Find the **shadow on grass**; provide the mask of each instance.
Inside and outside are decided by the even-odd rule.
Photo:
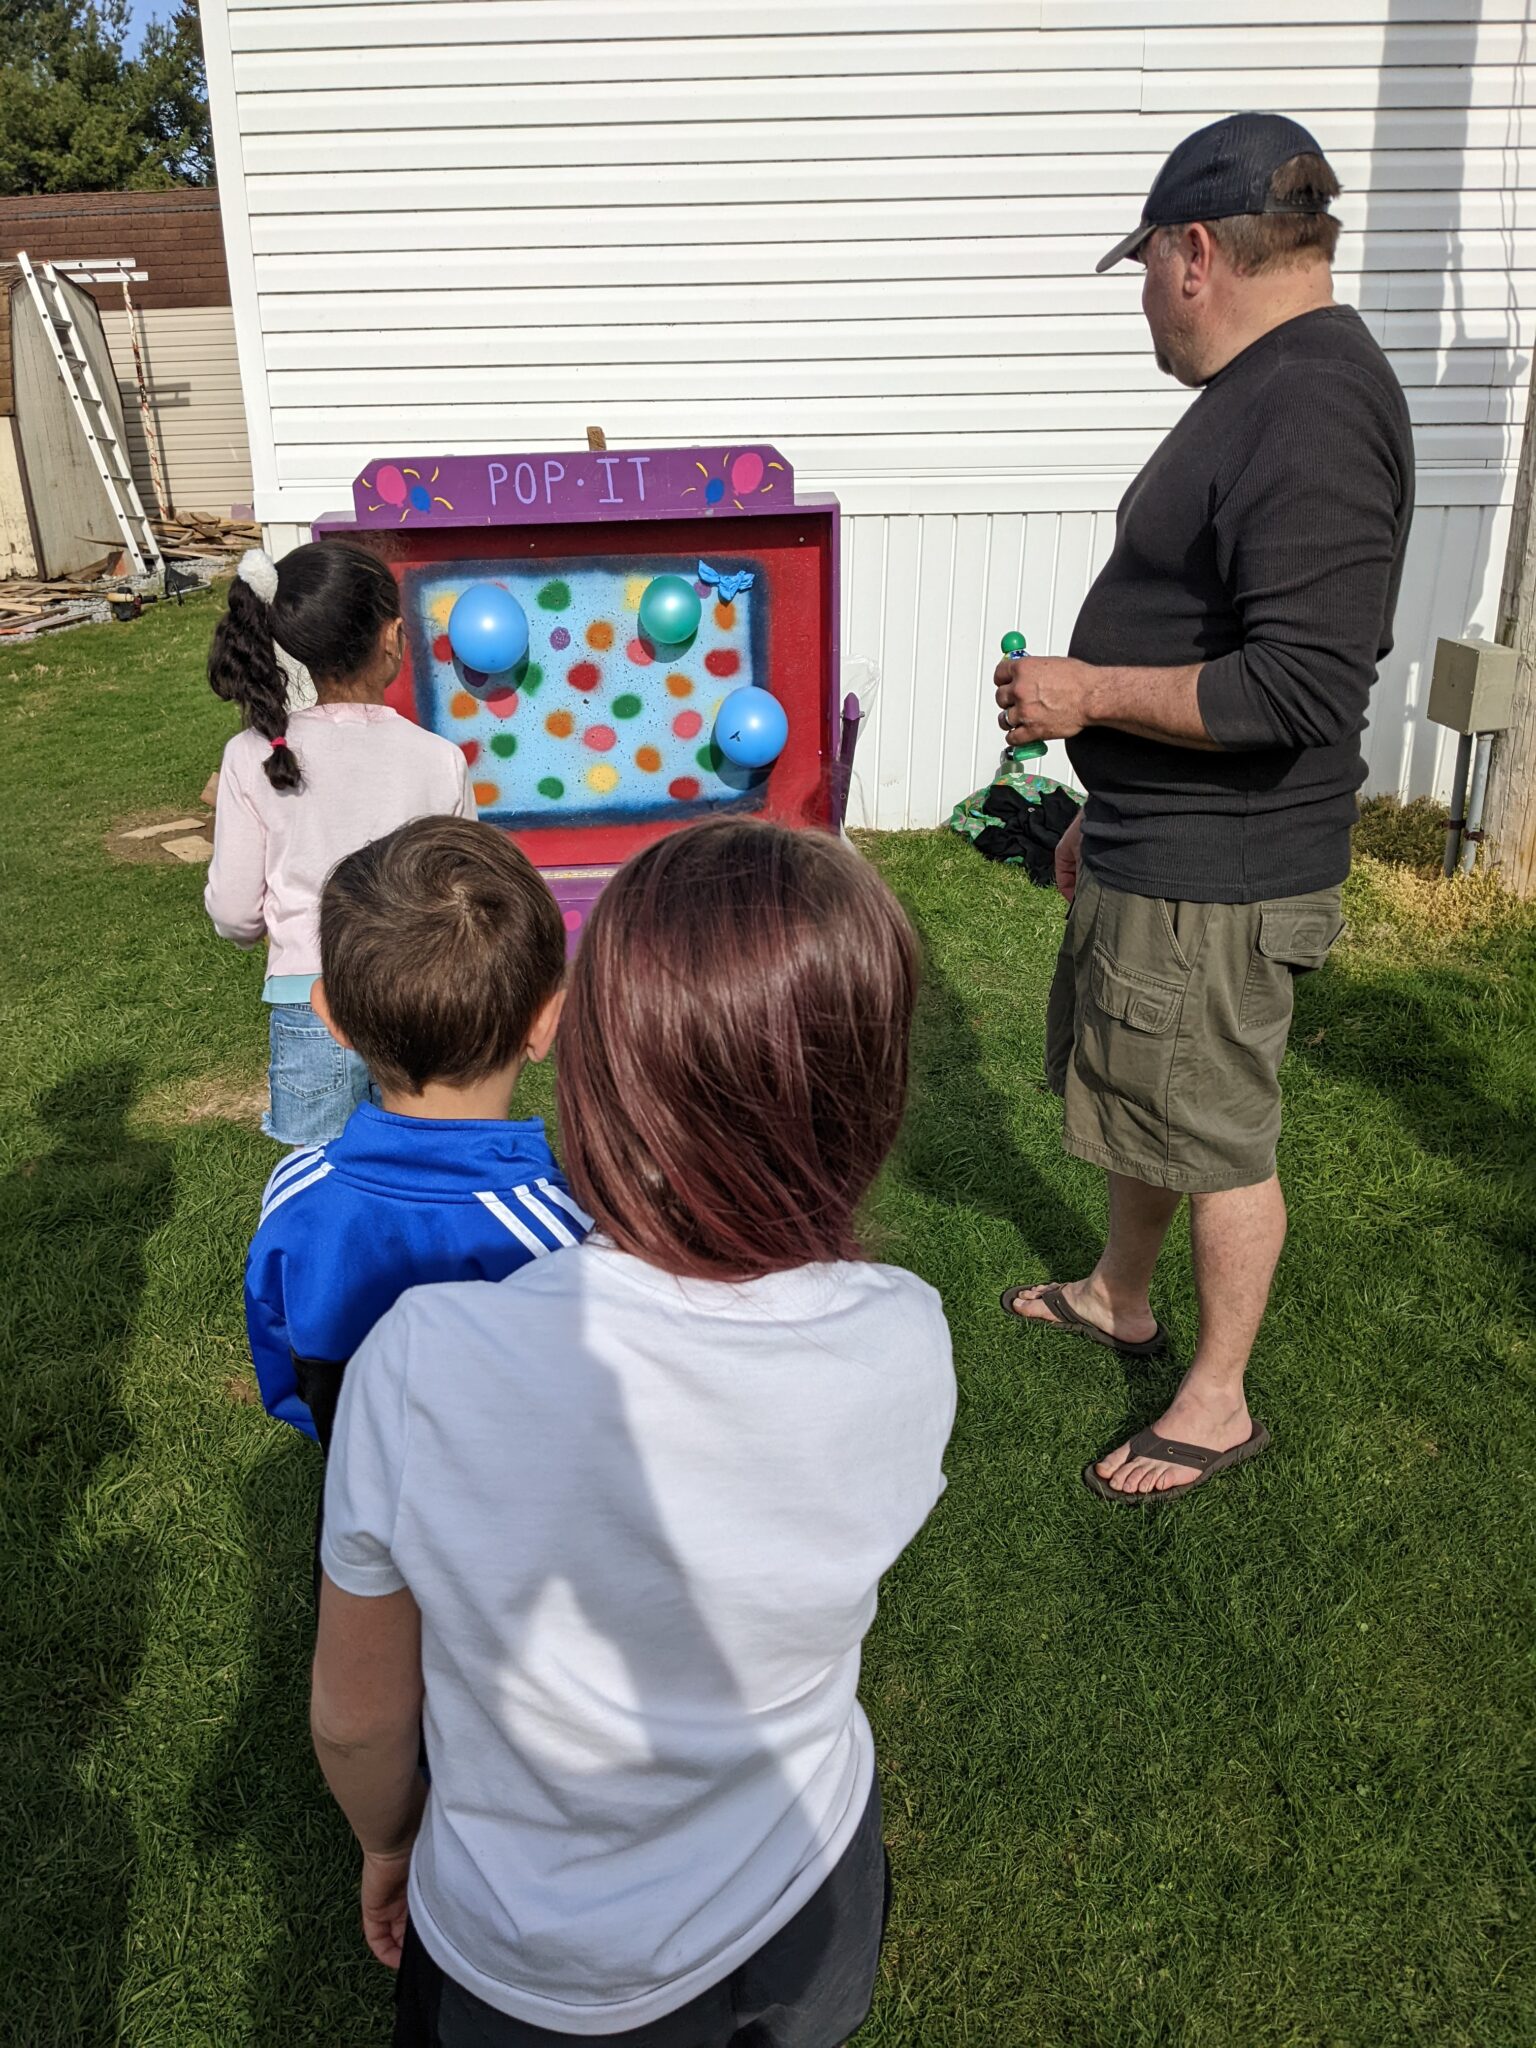
[[[1063,1195],[1060,1185],[1011,1136],[1019,1121],[1018,1103],[996,1087],[984,1069],[981,1036],[958,989],[941,973],[931,955],[926,961],[914,1035],[909,1113],[893,1164],[894,1176],[917,1194],[963,1213],[991,1215],[1018,1232],[1052,1277],[1071,1280],[1090,1270],[1101,1248],[1103,1230]],[[1047,1095],[1044,1080],[1032,1063],[1021,1062],[1015,1085],[1020,1094]],[[998,1291],[1017,1277],[999,1274]],[[1052,1137],[1053,1159],[1060,1149],[1059,1137]]]
[[[1292,1039],[1295,1054],[1318,1080],[1343,1085],[1363,1084],[1385,1101],[1423,1154],[1457,1169],[1459,1193],[1444,1221],[1504,1257],[1525,1298],[1536,1303],[1536,1271],[1530,1258],[1533,1207],[1536,1201],[1536,1105],[1529,1100],[1500,1103],[1491,1092],[1488,1005],[1492,992],[1481,978],[1452,968],[1419,969],[1369,978],[1333,974],[1320,981]]]
[[[151,1556],[114,1486],[133,1452],[134,1431],[119,1394],[146,1276],[146,1244],[173,1209],[174,1181],[170,1146],[129,1134],[125,1119],[137,1093],[138,1068],[122,1061],[85,1067],[44,1094],[35,1109],[48,1134],[44,1148],[0,1183],[0,1342],[8,1361],[0,1385],[4,1443],[3,1540],[7,1558],[0,1609],[5,1646],[4,1721],[10,1758],[3,1859],[12,1884],[6,2002],[16,2041],[84,2048],[116,2041],[136,1840],[129,1813],[109,1794],[106,1758],[143,1656]]]

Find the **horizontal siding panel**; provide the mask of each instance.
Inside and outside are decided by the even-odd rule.
[[[1305,52],[1309,65],[1331,70],[1368,67],[1514,66],[1526,54],[1527,30],[1519,21],[1471,23],[1389,21],[1373,25],[1314,26],[1307,35]],[[1298,42],[1293,28],[1270,23],[1229,28],[1148,26],[1142,42],[1142,62],[1147,71],[1251,71],[1268,67],[1294,73]]]
[[[257,256],[402,254],[419,249],[487,257],[498,251],[545,248],[582,252],[617,247],[835,242],[1005,239],[1117,238],[1139,219],[1144,196],[1135,192],[1057,199],[1045,211],[1035,198],[963,190],[946,197],[884,196],[851,202],[826,196],[816,203],[778,198],[774,181],[759,177],[752,198],[728,203],[674,198],[663,204],[647,183],[642,200],[632,176],[629,203],[578,203],[563,185],[533,197],[524,174],[449,174],[456,192],[481,199],[479,206],[423,211],[398,190],[390,206],[371,181],[313,196],[323,203],[310,210],[253,217],[251,242]],[[1346,234],[1401,235],[1434,232],[1487,235],[1536,230],[1536,190],[1523,192],[1397,193],[1353,197],[1338,207]],[[937,163],[927,170],[928,193],[949,183]],[[374,202],[376,211],[348,211],[362,198]]]
[[[852,359],[773,364],[702,361],[657,365],[578,363],[460,367],[451,379],[454,405],[531,403],[566,398],[574,387],[590,395],[590,403],[715,400],[742,404],[807,398],[852,399],[943,398],[966,395],[1167,392],[1173,388],[1145,345],[1136,355],[1053,357],[1043,366],[1026,356],[909,358],[890,361]],[[362,369],[355,362],[285,371],[273,366],[268,382],[275,408],[411,406],[441,402],[444,386],[441,367],[419,368],[403,350],[386,368]],[[1463,390],[1466,402],[1517,375],[1508,352],[1468,349],[1397,353],[1393,367],[1407,389]]]
[[[254,178],[248,183],[256,252],[387,247],[402,241],[405,219],[430,215],[425,232],[437,246],[508,246],[525,237],[529,212],[551,215],[570,238],[583,233],[594,209],[614,210],[601,239],[612,241],[639,212],[731,213],[743,207],[793,208],[810,235],[823,232],[827,215],[856,202],[895,216],[942,198],[958,215],[971,202],[966,230],[988,229],[1005,202],[1049,200],[1049,209],[1033,208],[1030,224],[1057,232],[1082,231],[1107,219],[1135,221],[1162,160],[1152,155],[1088,158],[1024,156],[714,163],[702,193],[697,165],[570,165],[532,183],[526,167],[401,169],[396,166],[359,174],[308,173]],[[1475,152],[1431,151],[1330,158],[1346,189],[1338,210],[1347,230],[1497,227],[1536,219],[1536,150]]]
[[[943,280],[1007,280],[1016,286],[1037,278],[1088,278],[1104,248],[1104,236],[999,236],[976,240],[784,241],[741,244],[711,243],[701,251],[683,240],[605,247],[595,256],[590,249],[540,246],[515,251],[427,249],[256,257],[255,274],[258,291],[275,294],[331,290],[393,295],[506,286],[524,289],[579,287],[600,270],[608,291],[679,286],[700,294],[738,284],[772,286],[778,277],[793,275],[797,284],[879,281],[920,287]],[[1380,273],[1445,272],[1454,262],[1465,275],[1536,269],[1536,230],[1502,234],[1379,234],[1352,242],[1336,273],[1342,278]],[[1120,280],[1099,287],[1105,304]],[[1139,273],[1130,272],[1124,283],[1139,290]]]
[[[374,49],[415,51],[439,41],[482,47],[504,42],[534,49],[549,41],[603,43],[638,39],[713,38],[722,34],[724,0],[607,0],[600,5],[574,0],[478,0],[478,4],[440,4],[440,0],[297,0],[294,5],[233,2],[229,9],[232,45],[236,53],[260,50],[285,52],[316,49],[351,53],[361,42]],[[774,0],[772,28],[780,36],[936,32],[932,0],[840,0],[834,12],[821,0]],[[1040,26],[1042,0],[954,0],[944,8],[943,33],[1001,31]]]
[[[1329,109],[1482,107],[1487,108],[1530,107],[1536,100],[1530,73],[1523,67],[1390,67],[1379,69],[1363,67],[1334,70],[1234,70],[1220,74],[1221,97],[1213,104],[1209,72],[1190,70],[1145,73],[1142,105],[1149,111],[1177,112],[1204,122],[1250,106],[1281,106],[1315,128],[1323,126]]]
[[[632,118],[580,125],[578,146],[569,125],[504,121],[501,125],[431,128],[419,110],[404,105],[386,126],[344,130],[330,124],[330,98],[308,102],[312,126],[267,133],[242,130],[243,168],[252,183],[269,174],[323,179],[333,173],[381,168],[417,175],[436,169],[665,164],[688,166],[771,161],[1027,155],[1079,159],[1088,177],[1104,177],[1104,163],[1119,163],[1120,151],[1106,151],[1103,125],[1084,113],[1034,112],[1026,122],[996,103],[942,118],[929,106],[905,114],[866,118],[860,97],[850,93],[842,108],[829,104],[820,119],[779,118],[759,105],[752,118],[638,121]],[[1503,106],[1470,107],[1454,102],[1437,108],[1328,110],[1325,141],[1330,152],[1502,150],[1536,147],[1536,110]],[[1149,113],[1144,109],[1112,137],[1157,166],[1191,127],[1181,113]]]
[[[903,33],[886,27],[875,33],[756,34],[747,53],[737,35],[696,35],[681,39],[450,43],[440,30],[410,53],[411,89],[460,91],[468,77],[476,90],[560,86],[621,85],[627,92],[631,114],[651,87],[741,82],[743,71],[764,84],[891,75],[935,80],[948,76],[1002,74],[1010,79],[1054,72],[1120,71],[1142,64],[1142,38],[1122,32],[1073,35],[1025,29],[970,33]],[[235,61],[235,84],[241,94],[336,93],[337,68],[334,51],[246,54]],[[364,41],[345,53],[347,91],[395,91],[401,83],[398,50],[372,47]],[[1468,31],[1450,31],[1457,41],[1442,43],[1439,62],[1472,62]],[[1433,63],[1437,57],[1405,51],[1398,62]],[[587,110],[579,103],[567,111],[576,120]],[[1375,54],[1340,61],[1376,62]],[[1294,44],[1284,60],[1294,62]]]
[[[994,436],[1000,445],[1034,433],[1168,431],[1185,411],[1191,394],[1168,382],[1161,390],[931,396],[919,407],[868,397],[777,398],[749,402],[736,397],[627,401],[605,421],[626,441],[644,446],[735,440],[778,443],[829,436],[908,442],[920,436]],[[513,447],[582,439],[589,398],[546,405],[509,398],[490,404],[467,402],[456,395],[452,403],[334,404],[314,408],[274,406],[274,424],[280,442],[289,447],[348,440],[360,447],[417,446],[447,448],[465,439]],[[1411,420],[1427,426],[1482,426],[1512,419],[1515,394],[1482,386],[1413,387],[1406,393]]]
[[[268,332],[265,348],[268,371],[396,369],[435,377],[442,368],[527,365],[567,371],[577,389],[613,366],[716,367],[724,377],[742,374],[731,365],[795,364],[811,375],[842,376],[842,362],[897,365],[910,358],[943,360],[959,375],[973,356],[1012,365],[1028,389],[1048,389],[1064,371],[1115,374],[1110,366],[1124,356],[1149,359],[1150,340],[1139,310],[1096,317],[1092,353],[1083,353],[1081,322],[1034,315],[957,319],[907,318],[839,321],[586,327],[575,357],[566,330],[519,323]],[[1508,311],[1392,313],[1367,314],[1366,323],[1400,363],[1435,351],[1448,365],[1484,351],[1497,363],[1511,363],[1512,352],[1536,344],[1536,315]]]
[[[1136,472],[1164,438],[1160,430],[1137,432],[1080,431],[1027,434],[909,433],[896,442],[890,435],[782,437],[784,450],[803,478],[812,473],[825,481],[938,470],[958,475],[1019,474],[1035,470]],[[411,445],[396,435],[285,445],[284,476],[292,484],[324,484],[328,493],[347,492],[361,465],[381,452],[386,441],[395,448]],[[1513,458],[1518,437],[1505,427],[1468,425],[1423,427],[1414,436],[1420,462],[1427,464],[1503,463]],[[475,434],[459,422],[452,445],[460,453],[495,453],[511,445],[556,450],[584,445],[584,412],[575,404],[548,436],[510,433],[513,422],[500,413],[489,432]],[[686,427],[671,439],[704,443],[726,439],[724,423],[705,410],[689,414]],[[616,444],[654,445],[651,434],[613,423]],[[443,443],[424,428],[415,438],[430,448]]]
[[[1284,0],[1285,21],[1296,28],[1318,25],[1456,23],[1526,20],[1528,0]],[[1138,29],[1148,27],[1149,0],[1044,0],[1041,25],[1055,29],[1125,28]],[[1275,0],[1179,0],[1178,18],[1181,25],[1217,28],[1244,26],[1261,30],[1273,26],[1281,9]]]
[[[435,291],[430,301],[433,317],[444,324],[568,329],[587,326],[654,324],[673,329],[679,325],[677,287],[650,284],[621,293],[590,285],[558,291],[517,290]],[[689,288],[690,322],[886,319],[908,307],[915,314],[933,299],[915,291],[903,298],[879,282],[742,286],[694,285]],[[959,279],[946,284],[941,297],[950,317],[1126,314],[1136,307],[1135,285],[1079,275],[1041,280],[1003,276],[994,280]],[[1399,273],[1340,280],[1340,295],[1349,302],[1376,311],[1440,311],[1448,307],[1500,311],[1536,307],[1536,271],[1506,273],[1490,270],[1455,275]],[[424,302],[401,290],[370,293],[269,293],[261,303],[265,333],[396,328],[420,323]]]

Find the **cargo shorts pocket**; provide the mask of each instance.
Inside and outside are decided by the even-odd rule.
[[[1282,902],[1261,905],[1257,939],[1245,981],[1239,1017],[1240,1035],[1263,1034],[1291,1021],[1295,976],[1321,968],[1345,924],[1335,900]]]
[[[1123,965],[1101,946],[1093,954],[1090,982],[1091,1000],[1078,1045],[1078,1074],[1101,1096],[1112,1097],[1150,1113],[1163,1114],[1188,980],[1153,975]]]

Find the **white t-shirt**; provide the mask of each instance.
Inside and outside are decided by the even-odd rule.
[[[408,1291],[357,1351],[344,1382],[326,1488],[323,1566],[338,1587],[366,1597],[409,1587],[420,1609],[431,1791],[410,1877],[410,1913],[425,1948],[451,1977],[498,2010],[555,2030],[595,2036],[637,2026],[689,2002],[761,1947],[815,1891],[851,1839],[872,1787],[874,1748],[855,1690],[880,1578],[921,1526],[944,1486],[941,1462],[956,1406],[950,1340],[938,1294],[907,1271],[871,1264],[823,1264],[737,1286],[676,1280],[596,1239],[497,1282],[427,1286]]]

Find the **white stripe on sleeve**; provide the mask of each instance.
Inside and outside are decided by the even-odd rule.
[[[561,1207],[579,1224],[583,1231],[591,1230],[594,1220],[567,1191],[553,1184],[546,1178],[541,1177],[537,1182],[537,1186],[548,1199]]]
[[[292,1197],[320,1181],[332,1171],[330,1163],[323,1163],[301,1178],[296,1179],[290,1178],[280,1191],[273,1196],[263,1209],[261,1219],[263,1223]]]
[[[544,1226],[562,1247],[572,1247],[578,1241],[560,1218],[538,1198],[528,1186],[524,1185],[515,1190],[516,1197],[540,1224]]]
[[[314,1165],[323,1154],[323,1147],[306,1147],[290,1152],[272,1172],[265,1187],[262,1200],[264,1206],[285,1182]]]
[[[529,1229],[493,1191],[476,1191],[476,1197],[534,1257],[545,1257],[551,1249]]]

